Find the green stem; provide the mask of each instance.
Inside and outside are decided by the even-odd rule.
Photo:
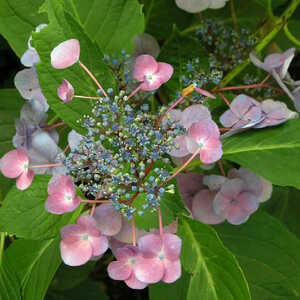
[[[236,32],[238,32],[238,21],[236,13],[234,4],[234,0],[230,0],[230,5],[231,15],[234,26]]]
[[[300,0],[292,0],[292,2],[291,3],[279,18],[278,17],[274,23],[273,21],[273,29],[266,34],[264,36],[260,42],[259,42],[255,48],[256,53],[260,53],[270,42],[281,30],[288,21],[300,3]],[[221,83],[221,86],[225,86],[232,80],[247,67],[250,62],[250,60],[248,57],[243,63],[239,65],[228,74],[225,76]],[[269,22],[266,23],[266,24],[262,26],[258,32],[259,33],[267,31],[269,27]]]
[[[0,266],[2,265],[2,261],[4,249],[6,234],[5,232],[1,232],[0,235]]]
[[[300,40],[295,37],[289,30],[288,28],[288,24],[287,23],[284,27],[284,30],[285,34],[289,40],[295,44],[295,45],[300,46]]]

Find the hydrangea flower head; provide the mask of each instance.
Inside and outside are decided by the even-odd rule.
[[[137,57],[134,68],[133,76],[137,81],[141,82],[140,89],[146,91],[150,91],[158,89],[162,84],[168,81],[171,77],[173,73],[173,67],[166,63],[156,61],[155,58],[150,55],[142,55]]]
[[[61,43],[52,50],[51,55],[51,63],[54,68],[58,69],[62,69],[67,68],[71,66],[79,60],[80,52],[80,45],[78,40],[76,39],[70,39]]]
[[[48,193],[49,195],[46,201],[45,206],[46,210],[54,214],[61,214],[75,210],[79,205],[81,201],[81,197],[76,197],[76,190],[73,182],[71,177],[67,175],[61,174],[53,176],[48,185]]]
[[[176,3],[178,7],[190,13],[197,13],[210,8],[213,9],[217,9],[221,8],[225,6],[227,0],[175,0]]]
[[[34,176],[34,172],[29,169],[29,158],[25,151],[25,150],[21,149],[12,150],[7,153],[1,158],[0,163],[0,169],[3,175],[8,178],[17,178],[16,183],[17,189],[23,190],[28,188],[32,182]]]
[[[86,263],[91,257],[96,256],[102,255],[106,251],[108,247],[108,242],[107,238],[103,235],[101,233],[97,227],[96,221],[90,216],[82,216],[77,219],[77,224],[69,225],[66,226],[61,229],[61,235],[62,239],[60,243],[60,247],[62,259],[65,264],[72,266],[78,266]]]
[[[74,89],[70,82],[64,79],[63,78],[62,83],[58,88],[57,93],[59,98],[65,103],[72,101],[74,94]]]

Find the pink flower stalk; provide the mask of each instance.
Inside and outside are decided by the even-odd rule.
[[[51,55],[51,63],[54,68],[59,69],[63,69],[67,68],[71,66],[75,63],[78,62],[80,54],[80,45],[78,40],[76,39],[70,39],[61,43],[52,50]]]
[[[101,233],[97,227],[96,221],[90,216],[82,216],[77,219],[77,224],[67,225],[61,229],[61,235],[62,239],[60,243],[60,248],[62,259],[65,264],[72,266],[78,266],[86,263],[90,259],[94,256],[98,256],[103,254],[108,248],[108,239],[103,235]]]
[[[138,280],[135,274],[135,269],[140,265],[142,266],[138,269],[143,269],[144,273],[148,271],[150,273],[155,272],[151,264],[151,260],[147,261],[143,258],[140,251],[137,247],[128,245],[123,247],[124,248],[119,248],[115,251],[115,255],[117,260],[110,263],[107,270],[110,277],[115,280],[124,280],[127,285],[131,288],[136,289],[143,289],[149,284]]]
[[[72,101],[74,94],[74,89],[70,82],[64,79],[63,78],[62,83],[58,88],[57,92],[58,96],[63,102],[64,104],[68,102]]]
[[[216,162],[218,160],[222,157],[222,145],[220,141],[220,135],[219,130],[217,126],[214,121],[210,120],[203,120],[192,124],[188,131],[187,142],[187,148],[190,153],[194,153],[199,151],[200,155],[200,159],[202,162],[207,164]]]
[[[242,224],[247,221],[250,215],[257,210],[259,204],[258,199],[256,195],[248,191],[245,187],[245,182],[238,178],[233,178],[235,179],[230,179],[225,182],[216,196],[213,202],[214,209],[217,215],[226,219],[230,223],[236,225]]]
[[[31,184],[34,176],[34,172],[29,169],[29,158],[24,149],[19,148],[15,150],[10,151],[3,156],[0,161],[0,169],[2,173],[5,177],[12,178],[17,178],[16,183],[17,188],[21,190],[27,189]]]
[[[141,264],[135,268],[135,275],[137,279],[143,282],[152,283],[157,282],[161,280],[167,283],[171,283],[177,280],[181,275],[181,264],[179,259],[181,248],[181,239],[175,235],[170,233],[163,233],[162,235],[154,234],[149,234],[140,238],[138,242],[138,246],[144,258],[150,262],[146,263],[149,264],[150,271],[145,272],[146,267]]]
[[[56,214],[63,214],[75,210],[79,205],[81,201],[81,197],[76,197],[76,190],[73,182],[71,177],[63,174],[59,174],[52,177],[48,185],[48,193],[49,195],[46,201],[45,206],[46,210],[51,213]]]
[[[173,73],[173,67],[169,64],[161,62],[157,62],[153,56],[149,55],[142,55],[137,57],[134,68],[133,76],[137,81],[141,82],[139,89],[146,91],[152,91],[158,89],[159,87],[170,79]]]

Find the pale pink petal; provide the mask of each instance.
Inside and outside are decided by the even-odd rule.
[[[159,78],[157,74],[155,74],[147,76],[148,79],[144,79],[146,80],[144,82],[140,84],[140,89],[146,91],[152,91],[158,89],[161,85],[160,79]]]
[[[80,205],[81,199],[80,197],[68,198],[67,199],[66,195],[60,192],[56,192],[49,195],[46,201],[45,205],[45,209],[49,212],[55,214],[62,214],[73,211],[74,210]]]
[[[1,162],[0,167],[2,174],[6,177],[11,178],[15,178],[21,175],[28,168],[29,158],[26,153],[23,149],[17,149],[8,152],[1,158]]]
[[[249,214],[251,214],[257,210],[258,208],[258,201],[257,197],[253,194],[248,192],[241,192],[236,199],[237,202],[240,207]]]
[[[139,251],[140,250],[136,247],[128,245],[129,246],[127,246],[117,249],[115,255],[118,261],[126,262],[130,257],[134,257],[138,255]]]
[[[120,232],[122,225],[122,218],[119,212],[115,209],[113,205],[109,203],[110,204],[103,204],[99,206],[95,209],[94,217],[97,222],[97,226],[104,235],[111,236],[118,234]]]
[[[138,280],[139,280],[145,283],[155,283],[159,281],[163,278],[164,274],[164,266],[162,261],[157,258],[143,258],[139,257],[133,269],[134,274]]]
[[[124,262],[117,261],[113,261],[108,265],[107,270],[109,277],[115,280],[124,280],[129,279],[132,273],[132,270],[130,266],[123,263]]]
[[[116,257],[116,251],[120,248],[124,247],[128,245],[128,243],[124,243],[118,240],[113,237],[109,237],[109,247],[111,250],[114,256]]]
[[[204,223],[209,224],[217,224],[222,222],[226,219],[225,218],[218,215],[216,213],[213,206],[213,202],[216,194],[215,192],[210,192],[209,190],[205,189],[201,190],[194,196],[192,204],[192,214],[195,219],[199,220]]]
[[[166,82],[172,77],[173,73],[173,68],[170,64],[162,62],[158,62],[158,68],[156,74],[158,77],[161,85],[162,84]]]
[[[188,135],[194,139],[195,139],[197,143],[205,144],[203,143],[210,138],[215,138],[215,139],[219,138],[220,134],[219,129],[215,122],[211,120],[207,119],[201,121],[199,121],[192,124],[188,131]]]
[[[19,190],[24,190],[28,188],[31,184],[33,180],[34,176],[34,172],[31,170],[30,170],[23,172],[17,179],[16,181],[16,185]]]
[[[202,147],[202,144],[197,142],[194,138],[190,136],[186,136],[186,147],[189,152],[189,154],[193,154],[197,151]]]
[[[200,159],[203,163],[208,164],[213,163],[217,161],[221,158],[223,153],[222,148],[222,144],[219,139],[211,138],[210,139],[206,141],[203,147],[200,152]]]
[[[79,60],[80,52],[80,45],[78,40],[76,39],[71,39],[65,41],[61,43],[52,50],[51,55],[51,63],[54,68],[58,69],[62,69],[67,68],[71,66]]]
[[[226,196],[225,196],[219,192],[220,193],[217,193],[213,201],[213,208],[216,214],[221,218],[226,219],[228,215],[228,210],[231,204],[232,199]]]
[[[62,260],[64,261],[64,263],[70,266],[78,266],[84,264],[91,258],[92,254],[92,249],[91,245],[87,242],[86,241],[82,241],[71,243],[66,243],[62,240],[60,243],[60,248]]]
[[[160,236],[155,234],[149,234],[142,237],[138,240],[138,247],[141,251],[142,252],[144,257],[152,257],[156,256],[156,254],[160,252],[162,248],[163,244],[162,245],[162,240]]]
[[[216,97],[214,95],[207,91],[200,88],[195,87],[195,91],[196,91],[202,95],[209,98],[216,99]]]
[[[174,140],[174,144],[178,146],[180,148],[175,148],[169,153],[171,156],[178,157],[183,157],[191,153],[189,151],[187,148],[187,141],[186,136],[182,135],[184,136],[177,136]]]
[[[127,286],[133,289],[144,289],[149,284],[139,281],[135,276],[133,272],[130,277],[126,280],[125,279],[125,283],[127,284]]]
[[[267,201],[271,197],[273,189],[272,183],[261,177],[260,177],[262,184],[262,191],[260,195],[259,196],[258,200],[259,202],[263,202]]]
[[[166,258],[170,260],[177,260],[179,257],[181,249],[182,242],[180,238],[174,234],[168,233],[164,233],[162,237],[163,243],[163,251],[165,255],[165,259]]]
[[[210,112],[207,107],[201,104],[195,104],[186,108],[182,113],[182,118],[181,122],[183,126],[187,129],[189,129],[192,124],[198,121],[201,121],[207,119],[211,119],[211,115]]]
[[[155,58],[150,55],[142,55],[138,57],[137,58],[135,64],[133,75],[134,78],[139,81],[142,82],[145,80],[145,76],[154,74],[158,69],[158,64],[155,59]]]
[[[194,196],[200,189],[204,188],[203,181],[203,174],[195,173],[189,173],[183,174],[181,173],[176,176],[178,182],[178,186],[179,192],[183,200],[183,201],[187,208],[191,211],[192,209],[192,200]]]
[[[73,182],[72,177],[64,174],[57,174],[59,175],[54,175],[51,179],[48,184],[48,194],[52,195],[51,194],[59,192],[60,193],[73,195],[71,196],[74,197],[76,193],[76,190]]]
[[[108,240],[106,236],[101,235],[100,237],[89,237],[89,241],[91,246],[92,246],[93,252],[92,250],[92,255],[95,256],[101,255],[106,252],[106,251],[108,248]]]
[[[227,221],[232,224],[235,225],[239,225],[246,222],[249,218],[249,213],[243,210],[241,207],[237,206],[231,206],[229,210],[228,209]]]
[[[88,234],[89,235],[97,237],[101,236],[101,234],[97,226],[97,222],[96,221],[92,216],[88,215],[86,216],[80,216],[77,220],[77,224],[84,228]]]
[[[64,242],[69,244],[81,241],[84,234],[86,234],[85,230],[80,225],[76,224],[70,224],[72,225],[67,225],[62,228],[61,229],[61,235],[62,239]]]
[[[65,103],[72,101],[74,94],[74,89],[70,82],[64,79],[63,79],[62,83],[58,88],[57,93],[59,98]]]
[[[162,280],[163,282],[167,283],[171,283],[175,281],[181,277],[181,263],[179,259],[173,261],[166,259],[163,260],[165,272],[163,277]]]

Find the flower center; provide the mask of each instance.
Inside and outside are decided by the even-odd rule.
[[[65,196],[66,201],[71,201],[72,199],[72,195],[68,194]]]
[[[157,79],[157,75],[153,74],[147,74],[146,73],[145,78],[148,82],[152,83]]]
[[[135,259],[134,258],[130,258],[129,260],[129,264],[132,265],[136,264],[135,263]]]
[[[164,259],[164,253],[162,252],[161,251],[158,255],[158,257],[160,260]]]
[[[84,234],[83,236],[82,234],[82,240],[88,240],[89,237],[88,234]]]

